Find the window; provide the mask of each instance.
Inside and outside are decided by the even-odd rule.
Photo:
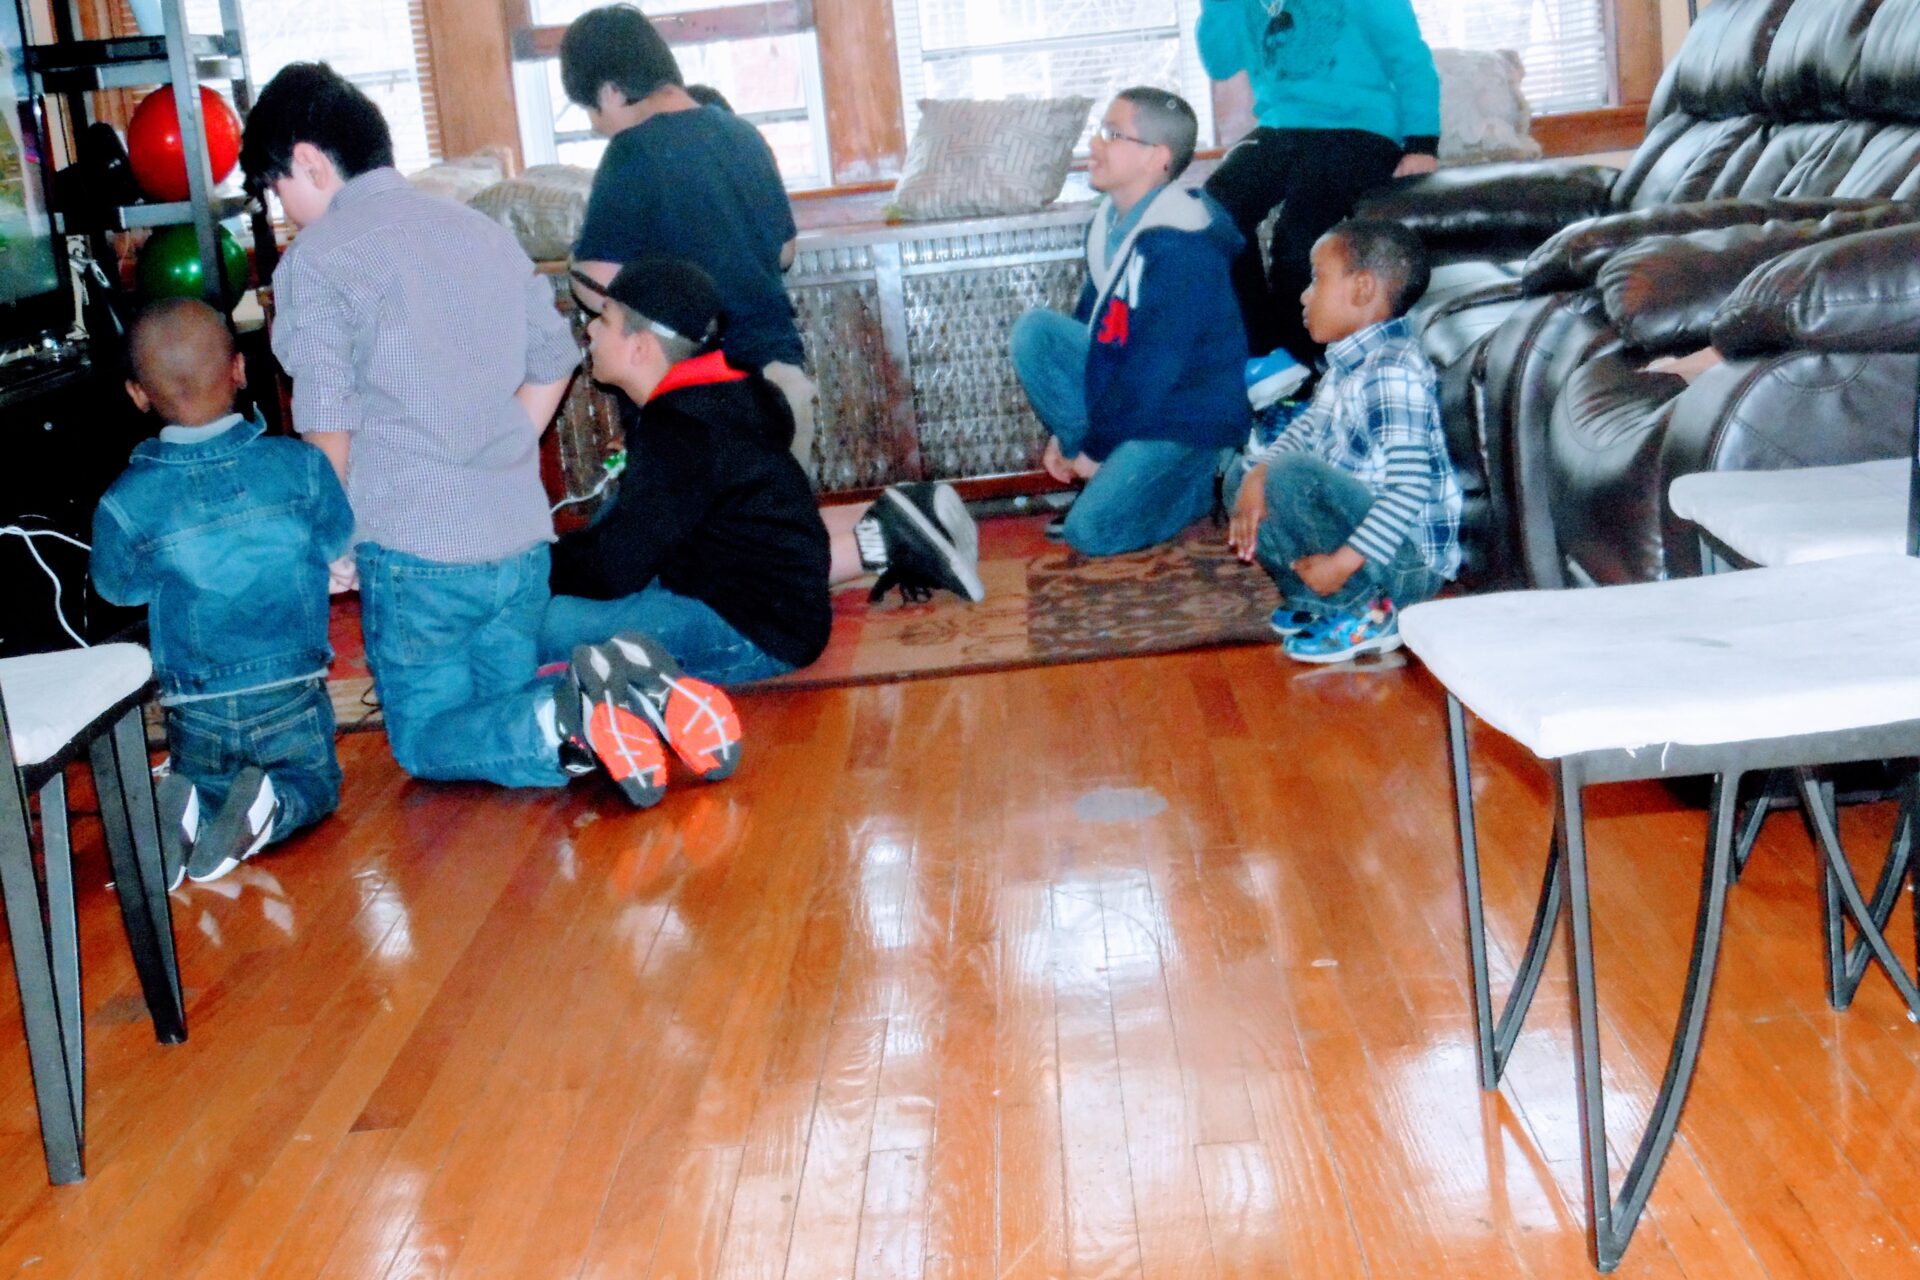
[[[438,130],[429,78],[423,73],[425,42],[420,0],[329,0],[329,4],[289,3],[285,0],[240,0],[250,74],[257,89],[291,61],[325,61],[357,85],[383,110],[393,135],[397,166],[404,172],[424,167],[439,155]],[[222,30],[220,0],[187,0],[188,26],[194,32],[211,33]]]
[[[809,5],[769,5],[760,0],[643,0],[640,6],[667,36],[687,84],[707,84],[721,93],[736,112],[756,126],[770,146],[788,189],[818,188],[831,182],[817,43]],[[523,55],[515,69],[525,163],[562,163],[596,166],[607,141],[592,134],[585,110],[568,101],[561,84],[557,56],[551,56],[568,21],[606,0],[531,0],[532,29],[516,45]]]
[[[1525,70],[1524,91],[1535,115],[1593,109],[1609,105],[1613,98],[1613,77],[1602,0],[1411,0],[1429,46],[1488,50],[1507,49],[1519,54]]]
[[[1213,137],[1211,88],[1199,59],[1194,36],[1201,0],[893,0],[904,112],[909,137],[918,123],[918,102],[925,98],[1063,97],[1079,94],[1095,100],[1088,124],[1088,134],[1106,103],[1122,88],[1145,83],[1180,93],[1195,108],[1202,140]]]

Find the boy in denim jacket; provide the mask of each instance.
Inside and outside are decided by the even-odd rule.
[[[334,751],[334,717],[324,678],[331,656],[328,638],[328,562],[346,550],[354,523],[345,495],[321,451],[291,439],[265,437],[263,426],[232,411],[234,393],[245,384],[244,364],[219,313],[197,299],[161,301],[141,316],[131,335],[129,396],[171,425],[135,448],[130,464],[102,498],[94,518],[91,571],[99,595],[119,605],[148,604],[150,639],[173,765],[160,790],[170,890],[186,877],[203,882],[219,878],[269,843],[284,839],[336,809],[342,776]]]

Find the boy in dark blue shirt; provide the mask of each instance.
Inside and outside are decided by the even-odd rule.
[[[644,15],[631,5],[617,4],[591,10],[569,25],[560,53],[562,83],[570,100],[585,109],[595,132],[612,139],[595,173],[590,199],[573,257],[580,272],[604,286],[624,263],[647,254],[690,261],[717,284],[729,320],[721,347],[733,367],[765,375],[788,399],[796,425],[792,451],[804,469],[811,467],[814,387],[803,371],[804,351],[783,277],[795,254],[796,226],[773,154],[754,126],[721,106],[705,105],[688,92],[671,49]],[[599,297],[583,299],[597,309]]]
[[[345,494],[321,451],[294,439],[265,437],[263,426],[232,411],[234,393],[245,385],[244,366],[222,317],[197,299],[161,301],[141,316],[130,337],[130,398],[171,425],[135,448],[128,468],[103,497],[94,517],[91,575],[100,596],[119,605],[148,605],[151,650],[164,710],[173,770],[159,787],[169,885],[218,879],[265,846],[316,822],[338,806],[341,774],[334,749],[334,717],[324,678],[332,655],[328,638],[328,564],[348,547],[354,522]]]

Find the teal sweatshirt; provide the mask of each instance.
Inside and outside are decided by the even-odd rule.
[[[1439,132],[1439,84],[1433,61],[1408,0],[1204,0],[1196,36],[1204,69],[1214,80],[1226,80],[1244,69],[1250,76],[1255,117],[1261,125],[1276,128],[1361,129],[1391,139],[1409,151],[1434,153]]]

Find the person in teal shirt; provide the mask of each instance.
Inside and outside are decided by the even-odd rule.
[[[1226,210],[1247,242],[1233,269],[1234,286],[1255,355],[1281,348],[1311,366],[1322,352],[1303,326],[1299,299],[1311,278],[1311,248],[1321,235],[1350,213],[1359,194],[1394,177],[1433,171],[1439,132],[1439,81],[1409,0],[1204,0],[1196,34],[1202,63],[1211,78],[1222,81],[1247,72],[1257,126],[1228,152],[1204,187]],[[1280,207],[1265,265],[1260,261],[1257,227],[1276,207]]]

